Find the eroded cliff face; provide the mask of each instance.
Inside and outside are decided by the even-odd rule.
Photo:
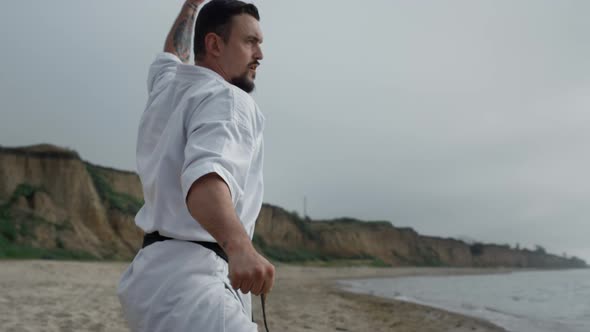
[[[0,148],[0,250],[19,250],[26,247],[41,248],[50,252],[69,251],[102,259],[131,259],[140,248],[143,232],[134,225],[134,216],[142,204],[142,188],[137,174],[98,166],[82,161],[76,152],[49,145],[39,145],[25,148]],[[352,219],[338,219],[326,221],[314,221],[303,219],[279,207],[264,204],[259,216],[254,241],[255,245],[269,257],[285,261],[351,259],[378,262],[385,265],[402,266],[412,265],[425,266],[539,267],[552,268],[585,266],[585,262],[533,251],[512,249],[506,246],[477,244],[470,245],[460,240],[422,236],[409,228],[397,228],[386,222],[364,222]]]
[[[124,172],[109,171],[83,162],[75,152],[47,145],[42,145],[25,148],[0,148],[0,200],[14,224],[14,234],[8,236],[17,244],[45,248],[54,248],[87,253],[97,258],[108,258],[115,259],[132,257],[137,248],[134,240],[123,239],[120,235],[126,232],[141,236],[134,228],[132,215],[122,215],[100,196],[89,169],[95,169],[99,172],[108,172],[109,176],[104,178],[109,185],[119,185],[129,191],[130,195],[142,191],[132,187],[140,185],[138,179],[132,184],[128,181],[129,175]]]
[[[317,221],[305,220],[276,206],[264,205],[257,224],[255,243],[269,256],[289,261],[307,257],[323,259],[375,259],[388,265],[395,266],[510,267],[535,268],[563,268],[586,267],[586,262],[575,258],[565,258],[537,251],[511,249],[510,247],[492,244],[470,244],[454,239],[422,236],[410,228],[396,228],[388,222],[367,222],[351,219],[336,219],[329,221]]]

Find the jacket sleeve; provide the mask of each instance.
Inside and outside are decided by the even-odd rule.
[[[251,163],[255,143],[251,129],[246,125],[240,122],[235,115],[234,104],[230,97],[212,96],[205,101],[186,120],[186,133],[187,141],[184,152],[184,160],[181,177],[181,185],[185,200],[193,183],[201,177],[210,173],[216,173],[226,182],[230,190],[234,208],[242,195]]]
[[[149,96],[154,92],[161,90],[165,83],[170,81],[175,76],[177,64],[181,63],[180,59],[174,55],[170,53],[163,52],[158,54],[149,69],[147,82],[148,94]]]

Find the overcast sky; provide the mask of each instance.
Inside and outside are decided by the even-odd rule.
[[[466,236],[482,241],[525,246],[544,245],[550,252],[576,255],[590,261],[590,153],[590,39],[590,1],[523,0],[519,1],[425,0],[315,1],[258,0],[265,39],[263,46],[265,57],[259,70],[255,98],[266,116],[265,143],[265,201],[303,214],[303,196],[307,197],[307,213],[314,219],[346,216],[369,220],[387,220],[398,226],[411,227],[423,234],[447,237]],[[134,171],[137,125],[145,104],[147,67],[161,48],[182,1],[61,0],[57,1],[4,1],[0,3],[0,39],[3,50],[0,65],[0,146],[20,146],[45,142],[75,149],[89,162]]]

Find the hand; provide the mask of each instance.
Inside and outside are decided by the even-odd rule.
[[[270,292],[274,284],[275,268],[268,260],[256,252],[253,246],[249,245],[244,250],[236,252],[229,256],[229,277],[233,288],[241,290],[245,294],[249,292],[255,295],[266,294]]]

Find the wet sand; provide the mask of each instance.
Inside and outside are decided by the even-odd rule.
[[[267,299],[267,317],[270,331],[397,331],[402,332],[457,331],[496,332],[504,330],[484,321],[420,305],[370,296],[348,293],[338,288],[335,283],[336,279],[382,277],[394,277],[414,275],[448,275],[494,273],[503,271],[482,269],[394,268],[343,267],[331,268],[277,265],[277,278],[274,289]],[[3,331],[128,331],[116,295],[116,283],[128,263],[32,261],[0,261],[0,325]],[[259,331],[264,331],[259,297],[253,297],[255,319],[259,325]]]

